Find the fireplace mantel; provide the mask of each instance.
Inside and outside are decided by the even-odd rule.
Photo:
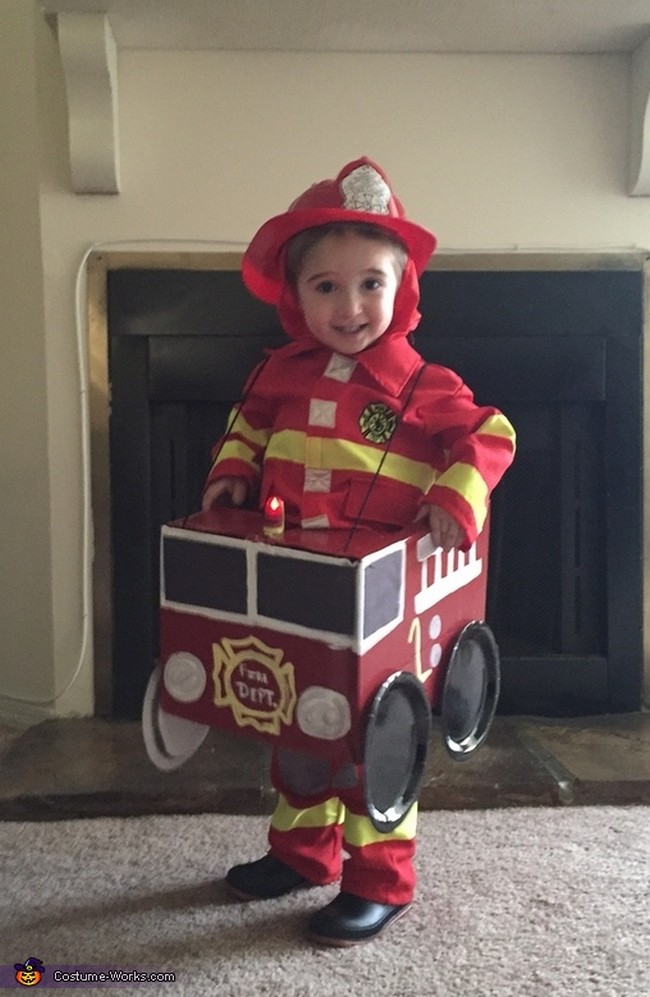
[[[645,253],[439,254],[422,280],[422,322],[414,342],[426,359],[456,368],[483,402],[497,404],[520,426],[520,455],[494,496],[491,566],[494,580],[489,612],[503,652],[503,710],[564,715],[640,709],[643,695],[643,552],[642,407]],[[249,298],[240,282],[238,254],[100,253],[88,261],[95,538],[95,643],[97,712],[115,716],[135,716],[155,654],[156,540],[160,522],[195,508],[209,448],[246,375],[264,347],[283,342],[273,311]],[[535,491],[540,507],[527,528],[518,511]],[[563,440],[562,455],[551,452],[556,438]],[[594,530],[603,528],[602,539],[594,543]],[[555,558],[554,546],[571,552]],[[541,609],[545,591],[551,601]]]

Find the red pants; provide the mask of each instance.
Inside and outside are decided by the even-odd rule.
[[[412,901],[415,882],[413,863],[417,814],[417,804],[413,805],[400,825],[390,833],[377,832],[368,817],[363,790],[358,770],[341,781],[354,782],[352,786],[342,787],[335,778],[316,792],[298,793],[289,786],[301,782],[308,788],[310,778],[286,778],[277,754],[272,763],[272,781],[279,794],[278,804],[271,820],[269,835],[270,850],[273,854],[306,878],[317,884],[328,884],[341,878],[341,890],[374,901],[391,904],[403,904]],[[292,754],[293,761],[299,766],[305,757]],[[343,862],[343,850],[350,856]]]

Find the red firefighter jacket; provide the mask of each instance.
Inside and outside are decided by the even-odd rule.
[[[252,493],[259,491],[260,507],[271,493],[284,499],[288,523],[305,527],[349,527],[357,523],[383,528],[406,526],[416,518],[423,502],[437,505],[452,515],[466,532],[465,548],[471,544],[484,523],[491,491],[513,459],[515,434],[508,420],[496,408],[476,406],[471,391],[455,373],[443,367],[425,363],[405,337],[419,320],[417,279],[409,265],[397,295],[392,325],[376,343],[354,356],[343,356],[318,343],[305,328],[299,308],[288,288],[279,310],[284,326],[295,341],[271,353],[251,374],[241,402],[232,412],[227,433],[216,445],[207,484],[224,475],[244,477]]]

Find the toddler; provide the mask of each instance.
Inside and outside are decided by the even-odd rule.
[[[469,388],[451,370],[424,362],[408,340],[419,321],[419,278],[436,246],[435,236],[406,218],[384,172],[366,157],[347,164],[336,178],[310,186],[284,213],[262,224],[243,257],[242,276],[251,293],[276,307],[290,343],[270,354],[253,372],[224,437],[217,443],[203,498],[203,509],[223,501],[263,505],[270,494],[283,497],[288,523],[308,528],[370,527],[389,531],[426,516],[435,547],[469,549],[484,523],[490,494],[514,456],[514,430],[496,408],[476,406]],[[372,939],[407,911],[413,898],[416,804],[393,832],[379,833],[368,818],[359,766],[335,770],[324,759],[280,748],[272,756],[272,780],[279,797],[269,828],[269,852],[259,860],[231,868],[225,881],[239,899],[271,899],[298,888],[341,881],[341,893],[309,920],[309,937],[320,943],[343,947]]]

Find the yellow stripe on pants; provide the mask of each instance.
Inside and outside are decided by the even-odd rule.
[[[360,848],[371,844],[402,840],[411,840],[415,837],[417,821],[417,803],[414,803],[403,820],[393,831],[385,833],[377,830],[367,816],[353,814],[349,810],[346,814],[344,828],[344,842],[352,846]]]
[[[274,813],[271,819],[271,826],[275,831],[288,832],[297,828],[317,828],[343,823],[345,819],[345,807],[337,797],[333,797],[315,806],[305,809],[297,809],[291,806],[283,795],[279,794],[278,802]]]

